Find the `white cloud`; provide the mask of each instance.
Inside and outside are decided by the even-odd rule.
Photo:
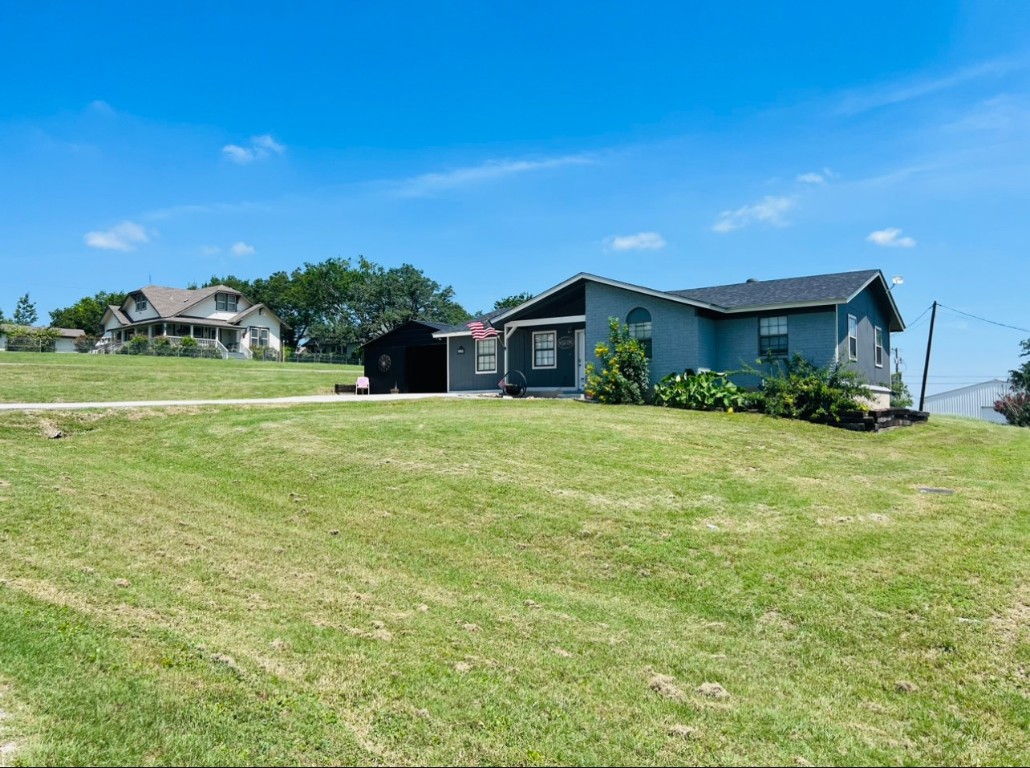
[[[576,155],[533,161],[517,160],[488,161],[480,165],[457,169],[446,173],[429,173],[403,181],[396,192],[401,196],[421,196],[445,189],[456,188],[523,173],[573,165],[589,164],[595,162],[586,156]]]
[[[101,100],[94,100],[88,105],[87,109],[92,112],[107,115],[112,115],[116,113],[112,106],[105,101]]]
[[[218,246],[206,245],[202,245],[200,250],[203,255],[215,255],[221,252],[222,249]]]
[[[252,246],[241,241],[231,245],[231,251],[234,255],[241,256],[254,254],[256,249]]]
[[[231,144],[223,147],[222,152],[231,160],[240,164],[248,164],[254,160],[255,156],[253,151],[236,145]]]
[[[285,146],[275,141],[270,134],[265,134],[256,137],[252,137],[251,143],[258,151],[262,149],[277,154],[283,154],[285,150]]]
[[[866,239],[870,242],[882,247],[896,247],[909,248],[916,246],[916,240],[909,236],[900,237],[902,230],[899,228],[888,228],[886,229],[872,232]]]
[[[797,181],[809,184],[821,184],[825,183],[825,179],[823,175],[815,172],[807,172],[809,173],[804,173],[797,176]]]
[[[282,155],[287,147],[275,141],[269,133],[263,135],[251,137],[249,146],[242,146],[234,144],[228,144],[222,148],[222,153],[230,160],[238,164],[244,165],[260,160],[264,160],[273,155]]]
[[[725,211],[721,213],[719,219],[712,227],[714,232],[725,233],[747,226],[753,223],[763,223],[778,227],[786,227],[789,223],[783,216],[796,205],[796,197],[782,197],[766,196],[756,204],[749,206],[744,206],[734,211]]]
[[[146,230],[140,225],[126,220],[106,231],[90,231],[83,237],[88,246],[108,250],[131,251],[135,250],[136,245],[149,242],[149,237]]]
[[[943,91],[986,77],[1002,75],[1011,70],[1025,66],[1025,62],[1001,59],[995,59],[936,78],[927,78],[900,83],[891,83],[866,89],[854,91],[845,94],[837,110],[840,114],[853,115],[886,106],[902,103]]]
[[[634,235],[620,236],[613,236],[605,239],[606,246],[610,247],[614,250],[618,251],[637,250],[656,250],[664,248],[667,243],[658,232],[641,232]]]

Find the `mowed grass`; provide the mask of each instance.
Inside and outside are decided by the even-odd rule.
[[[843,764],[1025,764],[1030,754],[1030,431],[939,418],[917,427],[872,436],[757,416],[595,406],[567,401],[436,400],[382,403],[0,415],[0,711],[8,759],[28,764]],[[705,683],[720,685],[727,695],[702,694]],[[43,437],[55,425],[66,437]]]
[[[335,383],[352,384],[361,373],[361,366],[352,366],[136,356],[129,355],[49,354],[4,352],[0,356],[0,402],[13,403],[105,402],[150,400],[256,398],[303,395],[331,394]]]

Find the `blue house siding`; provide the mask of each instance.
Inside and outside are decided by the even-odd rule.
[[[484,391],[497,390],[499,382],[503,374],[503,359],[504,351],[499,339],[496,340],[497,348],[497,368],[495,372],[485,373],[476,373],[475,343],[471,335],[447,338],[448,348],[447,353],[450,375],[450,391]]]
[[[531,326],[515,330],[509,339],[507,345],[508,371],[519,370],[526,376],[527,384],[530,388],[576,388],[575,330],[584,328],[584,323],[566,323],[558,325]],[[533,333],[554,332],[556,341],[556,368],[534,368]]]
[[[718,361],[719,346],[718,337],[719,319],[698,314],[698,367],[719,370]]]
[[[838,347],[839,360],[850,364],[863,375],[868,383],[890,387],[890,340],[888,316],[885,308],[872,294],[868,289],[858,295],[847,304],[840,307],[838,312],[837,325],[839,342]],[[848,315],[854,315],[858,321],[858,361],[849,361],[848,334]],[[881,328],[884,351],[883,356],[883,365],[878,368],[875,364],[875,327]]]
[[[650,379],[653,384],[670,373],[700,367],[698,317],[696,309],[691,306],[595,282],[587,282],[586,287],[586,330],[587,360],[599,366],[600,362],[592,353],[597,344],[608,340],[608,317],[615,317],[625,324],[628,313],[637,306],[650,311],[652,321],[652,358],[650,366]]]
[[[715,370],[727,372],[739,370],[747,366],[761,370],[766,367],[759,363],[759,317],[787,316],[788,358],[797,354],[819,366],[827,365],[834,360],[835,340],[834,331],[835,313],[821,308],[817,311],[808,310],[780,312],[766,312],[728,317],[716,321],[718,351],[716,365],[712,366]],[[759,382],[756,376],[739,375],[733,378],[739,384],[745,386],[757,386]]]

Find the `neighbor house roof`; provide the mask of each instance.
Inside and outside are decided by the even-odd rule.
[[[243,295],[238,291],[226,285],[219,285],[198,289],[179,289],[153,285],[149,285],[131,293],[130,298],[133,294],[142,293],[161,317],[170,318],[177,316],[183,316],[183,312],[216,293],[230,293],[236,295]]]
[[[122,325],[131,325],[133,321],[124,314],[119,306],[113,305],[108,305],[108,310],[118,321]]]

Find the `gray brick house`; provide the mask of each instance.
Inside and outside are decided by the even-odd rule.
[[[608,318],[617,317],[648,348],[652,384],[673,371],[698,370],[735,371],[767,355],[785,359],[797,353],[820,366],[837,360],[851,365],[862,374],[884,408],[890,400],[890,333],[903,331],[905,326],[881,271],[867,270],[823,275],[759,281],[685,290],[660,291],[581,272],[517,307],[496,312],[479,319],[497,331],[497,337],[476,340],[467,326],[443,327],[431,335],[445,346],[447,391],[495,391],[502,376],[517,369],[525,376],[530,391],[577,392],[584,388],[586,363],[596,362],[593,352],[596,344],[608,338]]]

